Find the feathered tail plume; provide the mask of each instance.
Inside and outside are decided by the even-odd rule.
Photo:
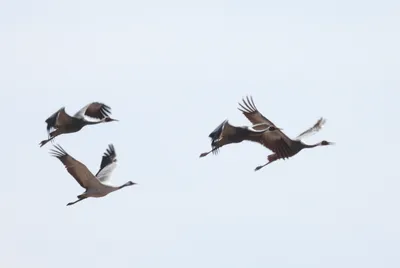
[[[326,119],[325,119],[321,117],[312,127],[298,135],[296,139],[299,140],[307,136],[314,134],[320,130],[321,130],[323,126],[326,122]]]

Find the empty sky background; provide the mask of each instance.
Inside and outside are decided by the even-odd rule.
[[[190,268],[333,267],[399,267],[400,238],[398,150],[399,146],[400,52],[400,1],[210,1],[160,1],[43,1],[34,1],[1,1],[0,8],[0,87],[2,123],[2,186],[0,190],[1,223],[0,234],[0,263],[2,267],[16,268],[35,267],[47,268],[92,267]],[[84,191],[66,171],[59,160],[49,155],[50,143],[40,149],[38,143],[47,137],[45,119],[64,105],[71,115],[91,101],[101,101],[112,107],[112,115],[121,122],[88,127],[77,133],[58,137],[56,141],[70,154],[96,173],[107,144],[114,143],[119,163],[111,182],[117,186],[131,179],[139,184],[98,199],[88,199],[70,207],[65,206]],[[253,171],[256,166],[264,163],[270,151],[257,144],[245,143],[224,147],[218,155],[199,159],[199,154],[211,148],[208,134],[226,118],[234,125],[249,125],[248,121],[237,109],[237,103],[247,94],[252,95],[259,110],[293,138],[323,116],[327,118],[325,129],[304,141],[310,144],[324,139],[336,142],[336,146],[318,148],[304,151],[290,160],[276,162],[257,172]]]

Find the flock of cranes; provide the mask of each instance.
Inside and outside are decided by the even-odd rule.
[[[243,114],[252,124],[251,126],[233,126],[226,119],[213,131],[208,135],[211,140],[211,150],[200,155],[200,157],[204,157],[211,153],[217,154],[220,148],[229,144],[238,143],[245,141],[257,142],[273,152],[267,157],[268,162],[255,168],[256,171],[279,159],[287,159],[295,155],[305,148],[313,148],[319,146],[325,146],[335,144],[324,140],[315,144],[309,145],[302,142],[301,139],[320,130],[327,120],[320,118],[313,126],[303,132],[294,139],[290,138],[283,133],[281,128],[278,127],[259,112],[254,103],[252,97],[243,98],[243,103],[239,103],[239,109]],[[91,197],[102,197],[127,186],[137,185],[137,183],[129,181],[120,186],[113,186],[108,184],[112,173],[116,166],[117,161],[115,148],[112,143],[109,145],[101,160],[100,168],[95,176],[83,163],[70,156],[60,145],[55,144],[53,149],[50,150],[51,155],[59,159],[73,178],[85,189],[85,192],[77,196],[78,200],[68,203],[67,206],[72,205],[85,199]],[[54,142],[54,138],[60,135],[77,132],[87,125],[119,121],[110,117],[111,112],[111,108],[103,103],[97,102],[92,102],[81,109],[73,116],[68,115],[63,107],[46,119],[48,136],[48,139],[40,141],[40,148],[50,141]],[[97,121],[88,120],[88,118],[97,119]]]
[[[85,165],[68,154],[61,146],[56,144],[50,152],[52,155],[60,160],[70,174],[86,191],[82,194],[77,196],[78,200],[68,203],[67,206],[72,205],[89,197],[102,197],[127,186],[138,184],[130,181],[118,187],[107,184],[116,165],[117,160],[115,148],[111,143],[102,158],[99,171],[94,175]],[[44,140],[40,143],[40,147],[53,140],[56,136],[64,134],[77,132],[85,126],[90,125],[115,121],[119,120],[110,118],[111,108],[103,103],[96,102],[92,102],[81,109],[73,116],[68,115],[65,111],[65,107],[61,108],[47,119],[46,119],[48,135],[48,139]],[[93,121],[87,120],[87,117],[98,119],[98,121]]]

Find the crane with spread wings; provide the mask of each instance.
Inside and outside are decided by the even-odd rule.
[[[282,159],[287,159],[295,155],[305,148],[313,148],[319,146],[333,145],[335,143],[324,140],[315,144],[309,145],[302,142],[301,139],[317,132],[322,128],[326,121],[324,118],[320,118],[313,126],[300,134],[294,139],[290,138],[279,129],[275,131],[264,132],[260,137],[259,142],[261,144],[273,152],[274,153],[268,156],[268,162],[255,168],[256,171],[277,160]],[[252,124],[265,124],[269,126],[275,126],[275,124],[260,113],[255,105],[252,96],[243,99],[243,104],[239,103],[239,109]]]

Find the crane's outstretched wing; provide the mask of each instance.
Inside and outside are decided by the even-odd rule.
[[[314,134],[322,129],[322,128],[326,122],[326,118],[325,120],[322,116],[313,126],[300,134],[295,138],[298,140],[303,139],[305,137]]]
[[[209,138],[211,138],[211,145],[214,150],[212,154],[218,154],[219,150],[214,148],[217,147],[216,143],[223,138],[230,139],[230,137],[238,135],[244,140],[246,140],[260,143],[262,135],[266,132],[271,130],[270,129],[275,126],[271,126],[266,123],[261,123],[256,125],[250,126],[234,126],[230,124],[228,120],[224,120],[221,124],[216,127],[209,135]],[[261,129],[256,129],[256,127],[264,127]]]
[[[268,123],[266,124],[271,125],[275,126],[275,124],[264,116],[259,112],[255,105],[252,96],[248,97],[248,95],[245,100],[243,97],[243,104],[239,103],[240,108],[238,108],[246,117],[252,124]]]
[[[59,145],[54,145],[55,148],[50,150],[51,155],[59,159],[63,163],[67,170],[83,188],[94,187],[98,186],[99,182],[93,174],[89,170],[86,166],[79,161],[75,159],[71,156]]]
[[[109,144],[109,145],[107,149],[102,158],[101,165],[100,163],[100,168],[96,175],[97,179],[101,182],[105,182],[109,181],[110,178],[112,173],[116,167],[117,163],[115,148],[114,148],[113,144]]]
[[[252,97],[250,96],[243,100],[243,105],[239,103],[241,108],[237,108],[248,118],[248,120],[254,124],[253,127],[255,129],[265,128],[265,124],[277,127],[274,123],[261,114],[258,110],[255,105]],[[259,142],[267,148],[274,152],[279,150],[286,151],[288,150],[288,147],[291,142],[290,138],[285,135],[280,129],[273,131],[268,131],[262,134]]]
[[[65,111],[65,107],[63,107],[53,114],[48,118],[45,121],[46,124],[47,122],[47,131],[49,134],[51,130],[54,129],[58,128],[60,126],[68,124],[72,121],[72,117],[68,115]]]
[[[219,149],[218,149],[216,144],[217,142],[225,137],[228,137],[232,135],[235,135],[237,131],[239,128],[234,126],[230,124],[228,120],[226,119],[215,128],[208,136],[211,140],[211,143],[212,149],[216,149],[211,152],[215,155],[219,154]]]
[[[79,110],[74,116],[74,117],[78,118],[82,118],[86,116],[97,119],[103,119],[107,117],[111,114],[111,108],[105,104],[104,103],[96,102],[92,102]]]

